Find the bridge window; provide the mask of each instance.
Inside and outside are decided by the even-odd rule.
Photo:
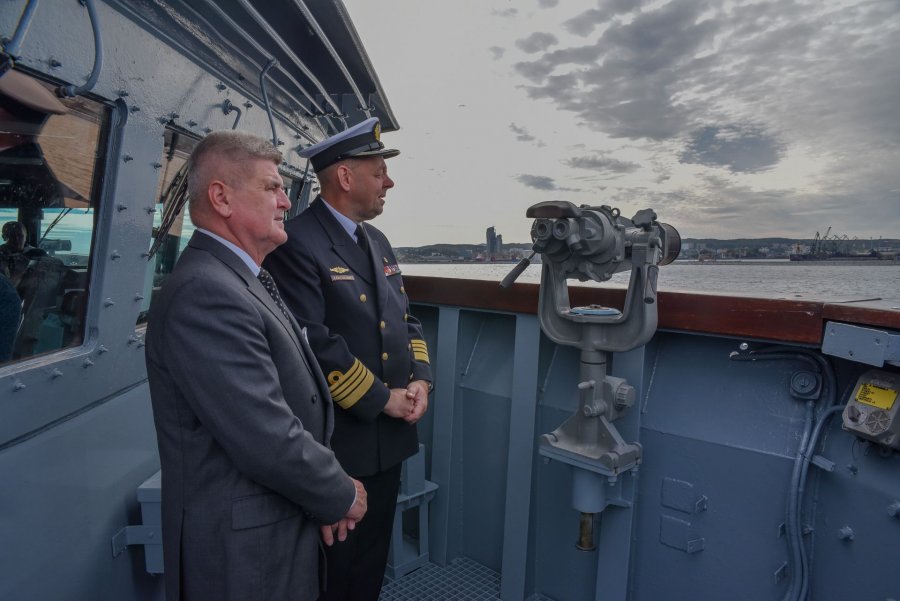
[[[150,241],[151,256],[144,281],[144,289],[142,305],[137,322],[138,326],[146,322],[153,297],[172,270],[179,256],[186,246],[195,228],[187,211],[187,190],[186,167],[189,156],[199,140],[193,135],[168,126],[165,131],[160,176],[155,195],[156,199],[153,228]]]
[[[84,319],[88,295],[89,277],[101,176],[109,116],[108,107],[87,98],[60,99],[58,105],[45,105],[51,112],[35,109],[33,98],[14,88],[9,95],[0,94],[0,219],[3,240],[0,246],[0,365],[81,344],[84,336]],[[16,77],[27,78],[23,73],[14,72]],[[54,87],[40,83],[50,91]]]

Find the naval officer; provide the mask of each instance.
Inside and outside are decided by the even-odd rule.
[[[398,155],[399,151],[385,148],[380,139],[379,119],[371,118],[300,152],[311,161],[322,191],[307,210],[285,225],[289,241],[267,257],[265,267],[270,270],[297,320],[307,329],[311,346],[327,379],[335,407],[335,429],[331,444],[341,464],[350,475],[362,481],[368,494],[368,514],[344,542],[333,542],[331,530],[323,528],[328,568],[327,589],[321,600],[376,601],[379,595],[388,554],[402,461],[417,451],[416,423],[425,412],[432,380],[427,349],[420,324],[410,313],[398,262],[384,233],[366,222],[383,213],[386,192],[395,185],[388,174],[385,159]]]

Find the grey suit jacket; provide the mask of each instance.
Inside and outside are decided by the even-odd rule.
[[[334,523],[344,516],[355,498],[355,488],[327,446],[333,426],[332,408],[326,383],[295,322],[286,318],[259,282],[237,255],[209,236],[196,232],[151,308],[146,347],[147,366],[162,468],[162,505],[166,587],[168,601],[227,600],[313,600],[318,596],[319,524]]]

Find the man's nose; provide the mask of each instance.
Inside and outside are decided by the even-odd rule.
[[[288,197],[283,188],[280,192],[278,200],[278,208],[285,210],[289,209],[291,205]]]
[[[385,174],[384,183],[384,187],[387,189],[394,187],[394,182],[389,176]]]

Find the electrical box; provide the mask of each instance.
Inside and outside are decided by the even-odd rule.
[[[871,370],[861,376],[843,412],[843,428],[861,437],[879,444],[896,449],[900,449],[900,402],[898,402],[898,390],[900,390],[900,374],[878,370]]]

